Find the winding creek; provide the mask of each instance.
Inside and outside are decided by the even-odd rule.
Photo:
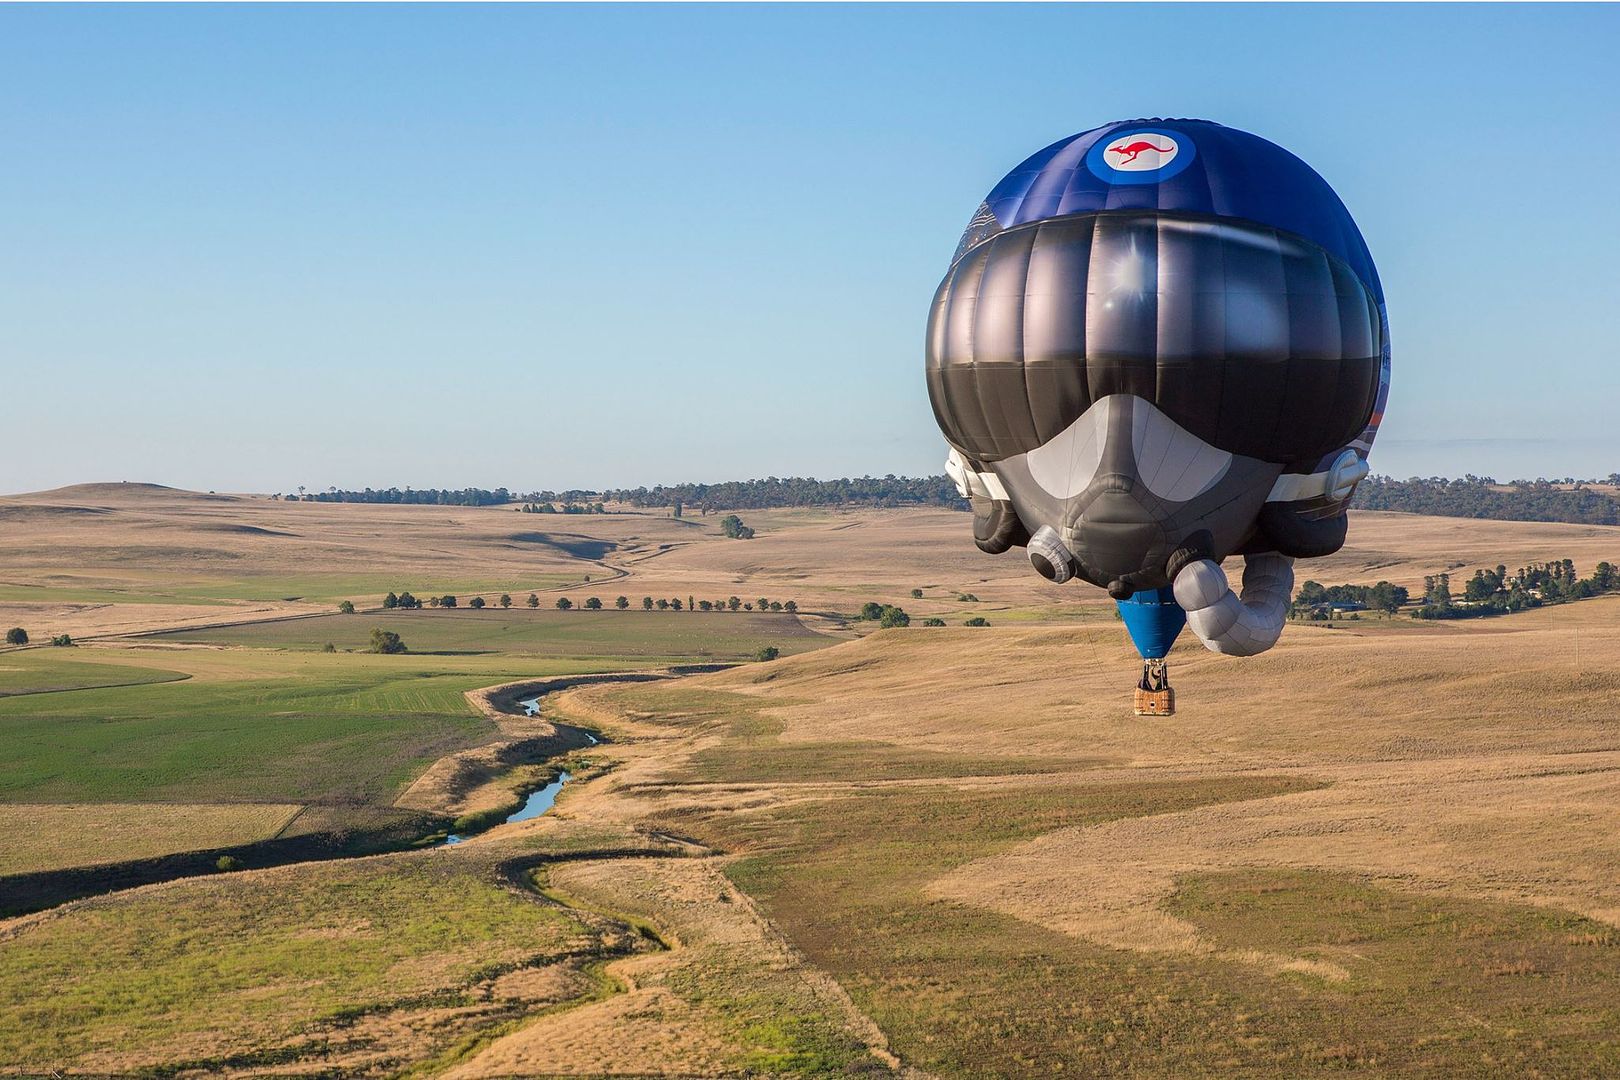
[[[561,769],[554,779],[529,794],[520,807],[504,819],[500,824],[509,824],[531,819],[542,815],[552,808],[562,788],[573,778],[570,772]],[[539,710],[539,696],[519,701],[528,716],[535,716]],[[454,845],[467,839],[466,835],[451,833],[442,842],[443,846]],[[590,732],[580,729],[588,741],[587,746],[599,745],[600,740]]]

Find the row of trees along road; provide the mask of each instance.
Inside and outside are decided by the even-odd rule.
[[[645,595],[639,603],[643,611],[661,610],[690,611],[749,611],[797,613],[798,606],[795,600],[775,601],[762,597],[752,601],[745,601],[734,595],[725,600],[699,600],[689,596],[684,602],[679,598],[655,598]],[[588,597],[582,605],[584,610],[601,610],[605,607],[599,597]],[[571,610],[576,606],[570,597],[559,597],[555,604],[558,610]],[[617,610],[625,610],[633,606],[628,597],[620,595],[612,604]]]

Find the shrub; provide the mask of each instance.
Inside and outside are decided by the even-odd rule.
[[[7,631],[5,639],[7,645],[25,645],[30,641],[25,630],[19,627],[15,627]]]
[[[910,622],[910,616],[902,609],[896,606],[887,605],[882,608],[879,618],[879,627],[884,628],[895,628],[908,626]]]
[[[70,635],[63,633],[52,638],[50,644],[57,647],[72,647],[74,643]]]
[[[503,593],[500,597],[498,602],[503,609],[511,608],[512,603],[512,599],[509,594]]]
[[[335,644],[331,642],[328,642],[323,645],[321,652],[329,654],[337,652]]]
[[[870,601],[863,604],[858,617],[863,620],[876,620],[881,618],[885,606],[875,602]]]
[[[783,606],[786,611],[790,613],[797,613],[798,607],[795,600],[787,600]]]
[[[377,627],[371,630],[369,651],[378,654],[401,654],[408,650],[398,633]]]
[[[222,855],[215,861],[216,869],[221,872],[232,872],[241,870],[244,867],[240,860],[233,856],[229,855]]]
[[[351,600],[343,600],[338,605],[338,612],[344,614],[355,614],[355,606]]]
[[[986,627],[990,625],[989,620],[981,616],[976,616],[965,620],[963,625],[974,627]]]
[[[979,598],[975,594],[964,592],[959,592],[956,596],[957,602],[979,602]]]
[[[937,617],[929,617],[922,620],[920,625],[926,627],[942,627],[946,625],[945,620]]]
[[[760,662],[768,662],[777,659],[780,655],[780,651],[778,647],[774,646],[764,646],[755,652],[754,657],[755,661]]]
[[[913,599],[919,599],[923,598],[923,590],[920,588],[913,588],[910,594]]]

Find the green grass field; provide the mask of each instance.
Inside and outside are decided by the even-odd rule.
[[[837,639],[808,630],[795,616],[780,614],[610,610],[599,611],[513,608],[474,610],[463,607],[294,619],[205,630],[182,630],[158,636],[155,640],[317,651],[329,642],[339,649],[365,650],[373,626],[399,632],[413,653],[483,654],[639,660],[644,663],[741,660],[750,657],[762,646],[773,645],[787,655],[835,644]],[[610,605],[614,594],[602,597]]]
[[[391,800],[408,781],[438,757],[488,738],[494,727],[462,697],[465,691],[504,681],[591,669],[590,664],[481,657],[388,656],[236,650],[129,653],[128,660],[188,667],[191,680],[0,697],[0,725],[8,750],[0,760],[0,802],[232,801]],[[6,655],[6,666],[27,667],[42,650]],[[132,662],[123,666],[135,682],[154,671]]]
[[[33,649],[0,655],[0,697],[47,693],[105,687],[126,686],[183,680],[189,677],[186,673],[158,668],[80,659],[85,653],[72,649],[51,650]]]

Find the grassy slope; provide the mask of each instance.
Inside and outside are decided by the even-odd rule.
[[[158,1062],[210,1061],[254,1047],[305,1046],[346,1042],[347,1029],[377,1007],[475,1006],[484,995],[477,986],[502,969],[555,964],[578,945],[583,926],[566,913],[505,890],[489,880],[489,866],[426,853],[389,860],[308,865],[176,884],[122,898],[81,903],[69,917],[36,922],[0,949],[0,1059],[10,1065],[42,1068],[71,1060],[113,1069]],[[395,1030],[396,1052],[422,1040]],[[454,1034],[456,1017],[446,1016],[434,1040]]]
[[[652,823],[746,855],[729,870],[794,944],[839,979],[907,1061],[944,1076],[1142,1075],[1175,1077],[1230,1072],[1279,1077],[1355,1071],[1365,1075],[1608,1075],[1620,1068],[1620,931],[1587,918],[1524,904],[1394,892],[1355,874],[1254,867],[1187,874],[1163,908],[1196,928],[1203,952],[1122,951],[930,890],[950,870],[1069,827],[1174,815],[1200,805],[1237,807],[1311,784],[1307,776],[1230,775],[1147,781],[1131,768],[1079,783],[1007,767],[1004,758],[924,751],[916,740],[939,746],[951,724],[974,726],[977,707],[998,710],[987,732],[1003,751],[1059,714],[1050,703],[1008,699],[1022,648],[1040,664],[1053,654],[1046,634],[999,639],[981,674],[956,658],[948,681],[929,680],[919,664],[944,662],[941,646],[911,631],[799,660],[702,680],[751,689],[748,695],[655,686],[604,691],[632,716],[703,732],[703,749],[662,775],[675,792],[694,780],[788,784],[776,800],[758,791],[748,812],[708,811],[699,797],[652,812]],[[1174,726],[1093,716],[1067,745],[1171,753],[1176,741],[1196,760],[1216,736],[1227,753],[1258,739],[1259,757],[1333,759],[1388,742],[1414,723],[1397,693],[1355,725],[1299,745],[1270,733],[1276,722],[1221,729],[1215,704],[1192,697]],[[1432,678],[1466,652],[1490,668],[1496,651],[1525,665],[1566,663],[1565,621],[1542,615],[1511,637],[1392,645]],[[1428,734],[1461,752],[1520,752],[1532,736],[1560,749],[1581,745],[1585,726],[1520,720],[1505,747],[1493,719],[1455,710]],[[1322,694],[1355,677],[1347,638],[1297,644],[1285,657],[1328,647],[1339,664],[1316,674]],[[1245,959],[1258,953],[1300,957],[1308,969],[1287,972]],[[872,717],[867,729],[899,740],[851,742],[847,717]],[[1610,613],[1597,603],[1577,615],[1583,625],[1603,625]],[[1342,982],[1309,972],[1313,959],[1344,968]],[[1083,691],[1072,677],[1053,682],[1061,701]],[[861,782],[933,777],[921,786],[869,786]],[[967,697],[967,687],[991,688],[1004,704]],[[849,782],[835,791],[810,786],[833,775]],[[827,697],[811,706],[802,699],[812,681]],[[1457,669],[1459,686],[1491,675]],[[951,775],[1002,779],[948,784]],[[1420,759],[1435,754],[1424,744],[1409,744]]]
[[[431,657],[198,650],[108,652],[136,678],[158,666],[184,668],[195,677],[185,681],[0,698],[0,726],[9,750],[0,761],[0,802],[48,802],[256,800],[282,802],[322,799],[391,800],[403,784],[439,756],[485,739],[494,728],[463,699],[463,691],[512,679],[582,670],[590,665],[479,657]],[[19,666],[31,662],[31,654],[12,654],[6,661]]]
[[[653,662],[702,659],[733,660],[746,658],[765,645],[776,645],[785,655],[827,645],[829,639],[808,629],[794,616],[781,614],[646,611],[638,610],[475,610],[461,608],[347,616],[339,615],[202,630],[181,630],[158,639],[274,648],[317,649],[330,642],[340,649],[365,649],[372,626],[396,631],[418,653],[498,653],[519,656],[621,658]],[[610,605],[616,592],[600,597]],[[582,603],[584,593],[573,598]]]

